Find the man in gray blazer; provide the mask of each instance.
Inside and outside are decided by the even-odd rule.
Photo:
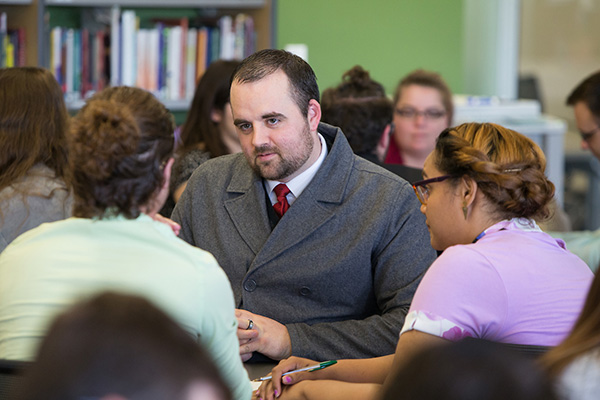
[[[229,277],[238,309],[238,334],[242,359],[247,361],[255,352],[277,360],[293,355],[317,359],[373,357],[393,353],[404,318],[421,277],[435,257],[418,200],[407,182],[378,166],[354,155],[341,130],[320,122],[319,91],[313,69],[301,58],[282,50],[263,50],[247,58],[232,75],[231,106],[243,153],[214,158],[195,170],[171,218],[181,224],[181,238],[212,253]]]

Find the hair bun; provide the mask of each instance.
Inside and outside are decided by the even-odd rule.
[[[72,134],[72,139],[77,149],[74,153],[79,159],[76,163],[89,177],[100,180],[107,179],[123,158],[132,154],[136,151],[141,134],[135,119],[126,105],[106,100],[97,100],[84,107],[75,119]]]

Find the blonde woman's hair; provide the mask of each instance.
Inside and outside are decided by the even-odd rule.
[[[505,219],[520,217],[541,220],[549,216],[548,204],[554,196],[555,185],[545,177],[546,160],[542,150],[530,139],[519,133],[496,124],[486,123],[467,123],[444,130],[437,139],[435,151],[435,163],[438,170],[457,178],[468,176],[478,183],[478,187],[495,207],[498,217]]]

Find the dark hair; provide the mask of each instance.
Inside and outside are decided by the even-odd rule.
[[[218,126],[210,117],[213,110],[222,110],[229,101],[231,78],[234,70],[241,63],[237,61],[229,61],[219,60],[212,63],[206,70],[198,82],[189,112],[181,131],[177,153],[185,153],[203,143],[205,151],[209,153],[212,158],[230,153],[223,141]]]
[[[117,394],[132,400],[160,400],[164,399],[185,400],[190,384],[197,382],[205,383],[216,389],[222,400],[231,400],[231,395],[209,356],[191,336],[173,321],[170,317],[147,300],[136,296],[106,292],[74,306],[55,319],[40,346],[36,360],[27,371],[19,391],[21,400],[73,400],[97,398],[110,394]]]
[[[440,93],[442,102],[447,115],[448,126],[452,123],[454,110],[451,91],[441,76],[437,73],[421,69],[417,69],[406,76],[399,82],[394,95],[394,106],[398,103],[403,89],[411,85],[414,85],[428,87],[435,89]]]
[[[572,106],[581,101],[583,101],[600,124],[600,71],[598,71],[589,76],[582,81],[577,86],[569,95],[566,101],[567,105]]]
[[[386,96],[384,87],[378,82],[371,79],[368,71],[357,65],[345,73],[342,78],[342,82],[335,88],[328,88],[323,92],[321,101],[322,115],[322,121],[341,128],[354,152],[358,154],[373,154],[386,126],[391,123],[393,116],[393,102]]]
[[[269,75],[281,70],[286,74],[290,83],[291,95],[295,101],[303,115],[308,115],[308,106],[311,99],[319,101],[320,96],[315,74],[313,70],[308,63],[298,56],[284,50],[270,49],[266,49],[257,52],[244,59],[233,73],[232,82],[242,83],[250,83],[258,81]]]
[[[551,376],[556,377],[564,370],[564,368],[578,357],[596,348],[600,347],[600,274],[596,274],[588,293],[586,300],[580,315],[575,323],[571,332],[564,341],[557,346],[542,357],[541,361],[547,368]]]
[[[557,398],[551,382],[535,364],[532,360],[504,348],[501,344],[477,340],[469,341],[449,342],[442,345],[430,347],[418,352],[407,361],[404,367],[391,374],[384,385],[382,400],[434,399],[439,400],[506,400],[552,400]]]
[[[148,205],[164,182],[163,168],[166,161],[172,156],[173,144],[174,120],[169,111],[150,93],[141,89],[123,86],[108,88],[94,95],[79,112],[73,121],[70,138],[70,161],[74,194],[74,216],[87,218],[121,214],[127,218],[136,218],[140,213],[140,206]]]
[[[466,123],[459,126],[444,130],[437,139],[435,150],[435,165],[440,171],[457,178],[467,176],[477,182],[479,188],[490,202],[495,205],[499,217],[505,219],[518,217],[544,219],[549,215],[548,204],[554,196],[554,186],[544,174],[546,162],[543,152],[532,140],[519,133],[496,124],[486,123]]]
[[[65,179],[67,170],[67,153],[66,134],[69,119],[61,88],[51,73],[47,70],[35,67],[0,68],[0,190],[4,189],[25,175],[36,163],[42,163],[54,171],[56,177]]]

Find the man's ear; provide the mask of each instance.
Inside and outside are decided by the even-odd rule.
[[[308,106],[308,115],[307,115],[309,126],[311,132],[317,131],[318,125],[321,119],[321,108],[319,102],[314,99],[310,99]]]
[[[375,154],[380,162],[384,162],[389,146],[390,141],[390,137],[393,131],[393,123],[389,123],[391,124],[387,124],[375,150]]]
[[[169,187],[169,184],[171,175],[172,167],[174,162],[174,158],[172,157],[170,158],[169,158],[163,169],[163,172],[164,180],[162,189],[166,188],[168,191]]]
[[[210,115],[211,119],[214,123],[220,123],[223,119],[223,111],[215,108],[213,108]]]

